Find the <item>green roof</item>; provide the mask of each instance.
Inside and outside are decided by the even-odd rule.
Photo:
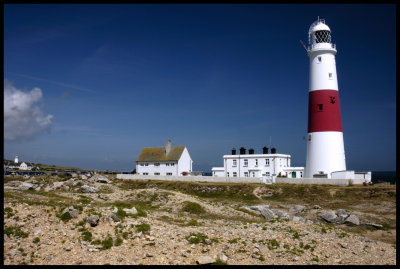
[[[178,161],[182,154],[184,149],[185,149],[185,146],[171,146],[171,150],[167,156],[165,156],[165,147],[144,148],[139,156],[136,161],[139,162],[161,162],[174,161]]]

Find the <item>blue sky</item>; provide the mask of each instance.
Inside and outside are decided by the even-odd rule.
[[[222,155],[230,153],[231,148],[254,148],[256,153],[261,153],[262,146],[274,146],[279,153],[292,154],[292,166],[305,166],[306,142],[303,138],[307,133],[309,58],[298,40],[308,41],[308,27],[319,17],[325,19],[332,31],[332,40],[337,46],[336,59],[347,169],[358,170],[395,170],[396,158],[396,52],[395,5],[361,5],[251,4],[214,5],[177,4],[83,5],[6,4],[4,10],[4,100],[20,109],[9,112],[5,107],[4,146],[4,158],[11,159],[18,154],[20,160],[85,168],[129,170],[134,168],[136,159],[143,147],[164,146],[169,138],[173,145],[186,145],[194,161],[193,170],[208,172],[214,166],[222,166]]]

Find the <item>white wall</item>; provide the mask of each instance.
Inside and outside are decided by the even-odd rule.
[[[152,162],[143,162],[144,163],[148,163],[148,166],[141,166],[140,164],[141,162],[136,165],[136,173],[140,174],[147,173],[150,175],[154,175],[154,173],[160,173],[160,175],[166,175],[166,173],[172,173],[172,175],[177,175],[178,167],[178,163],[175,161],[172,161],[168,162],[161,162],[159,167],[154,165],[156,163]],[[167,163],[170,165],[168,166],[167,167]]]
[[[178,174],[176,175],[181,176],[182,174],[182,172],[187,172],[189,175],[192,170],[192,160],[186,147],[185,147],[179,160],[178,161]]]

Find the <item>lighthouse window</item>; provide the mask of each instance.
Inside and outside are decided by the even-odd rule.
[[[332,73],[329,73],[329,79],[332,79]]]
[[[321,61],[321,56],[319,56],[318,59],[318,63],[322,62]]]
[[[323,104],[318,104],[319,111],[322,111],[323,109]]]
[[[322,31],[316,31],[315,34],[315,42],[318,43],[330,43],[331,41],[330,31],[324,30],[320,30]]]

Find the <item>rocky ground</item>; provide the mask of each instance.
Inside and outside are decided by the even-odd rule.
[[[280,201],[276,193],[282,192],[283,187],[254,184],[251,193],[237,196],[231,192],[224,192],[227,196],[214,196],[210,195],[227,188],[223,184],[215,185],[194,182],[189,185],[193,192],[184,191],[174,183],[167,184],[128,183],[109,177],[96,175],[92,177],[63,179],[52,177],[27,178],[8,176],[4,178],[4,264],[56,265],[61,264],[84,265],[116,264],[120,265],[157,264],[173,265],[194,264],[264,265],[357,264],[363,265],[382,264],[396,265],[395,222],[395,188],[385,190],[389,198],[380,199],[376,207],[383,210],[367,210],[356,203],[342,209],[333,205],[344,205],[332,199],[326,204],[323,197],[295,201],[296,204]],[[329,188],[329,192],[340,192],[350,190],[343,188]],[[230,190],[235,189],[234,185],[229,185]],[[364,193],[366,189],[355,190]],[[369,190],[378,191],[371,186]]]

